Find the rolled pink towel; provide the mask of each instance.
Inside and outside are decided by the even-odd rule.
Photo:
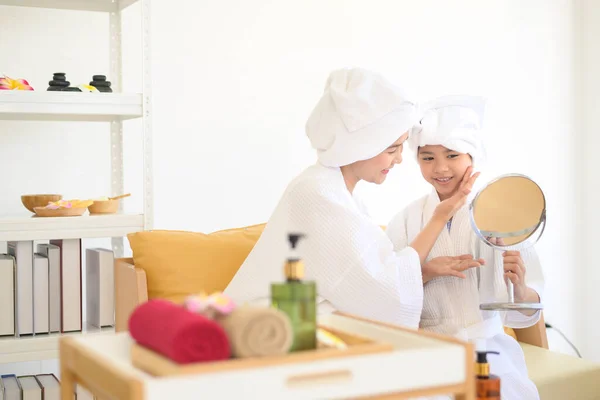
[[[191,312],[180,306],[165,300],[153,299],[137,307],[129,318],[129,331],[132,337],[137,343],[158,353],[180,364],[214,361],[228,359],[232,355],[227,334],[223,328],[216,322],[201,315]]]

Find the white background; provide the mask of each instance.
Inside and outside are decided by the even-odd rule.
[[[600,55],[597,43],[600,5],[591,1],[500,0],[420,1],[377,0],[365,1],[304,0],[152,1],[152,44],[155,205],[155,228],[206,232],[267,221],[288,181],[316,159],[304,133],[304,123],[320,95],[330,69],[355,65],[376,70],[410,91],[418,101],[445,94],[481,94],[489,99],[485,122],[489,160],[482,182],[506,171],[527,174],[539,183],[547,195],[549,225],[538,246],[546,276],[545,319],[563,330],[586,357],[600,361],[600,352],[592,339],[600,333],[600,322],[585,312],[596,313],[595,281],[600,283],[600,274],[594,267],[592,229],[598,219],[591,194],[598,141],[595,137],[594,88],[600,86],[597,74]],[[0,122],[0,168],[3,178],[0,214],[21,213],[20,194],[58,192],[67,197],[86,198],[110,194],[110,132],[108,124]],[[65,72],[71,84],[88,83],[94,74],[108,74],[109,31],[107,14],[0,6],[0,73],[29,80],[36,90],[45,90],[54,72]],[[405,150],[405,163],[394,169],[383,186],[359,185],[377,222],[384,224],[405,204],[429,190],[420,175],[412,152]],[[141,91],[140,8],[136,3],[124,15],[124,91]],[[125,201],[127,211],[142,211],[140,120],[125,124],[126,190],[134,195]],[[549,330],[552,349],[573,353],[560,336]],[[26,368],[47,368],[48,363],[29,363]],[[85,245],[110,245],[109,241],[89,241]],[[18,367],[0,366],[2,373]]]

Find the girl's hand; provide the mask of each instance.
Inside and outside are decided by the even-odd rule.
[[[525,281],[526,269],[519,251],[506,251],[503,253],[504,269],[504,277],[512,282],[514,286],[514,296],[515,302],[524,302],[528,300],[528,288]]]

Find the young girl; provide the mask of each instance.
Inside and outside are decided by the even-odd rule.
[[[482,303],[508,301],[506,278],[514,283],[515,302],[539,302],[543,280],[540,263],[534,249],[519,251],[496,251],[478,240],[470,225],[468,205],[464,205],[453,217],[441,233],[428,256],[429,258],[470,254],[485,261],[482,267],[457,273],[452,276],[437,277],[424,282],[424,301],[419,327],[426,330],[459,337],[465,340],[483,342],[487,350],[499,351],[500,355],[489,355],[491,373],[500,376],[502,399],[539,399],[538,390],[529,378],[522,350],[518,343],[503,331],[503,326],[522,328],[534,325],[539,320],[540,312],[499,311],[481,311],[478,306]],[[405,247],[430,219],[437,204],[454,194],[466,169],[470,167],[477,168],[484,155],[484,151],[480,138],[480,133],[484,102],[481,98],[461,96],[439,98],[427,108],[422,119],[412,130],[409,144],[417,156],[423,178],[433,187],[431,193],[417,200],[395,216],[388,225],[387,233],[397,249]]]

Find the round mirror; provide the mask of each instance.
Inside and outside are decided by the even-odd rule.
[[[532,180],[524,175],[514,174],[508,174],[495,179],[478,192],[470,204],[470,215],[472,227],[481,241],[498,250],[521,250],[534,245],[540,238],[544,230],[546,222],[546,202],[544,194],[540,187]],[[508,303],[498,303],[482,304],[479,308],[487,310],[527,309],[541,309],[542,305],[538,303],[514,303],[513,283],[507,280]]]

